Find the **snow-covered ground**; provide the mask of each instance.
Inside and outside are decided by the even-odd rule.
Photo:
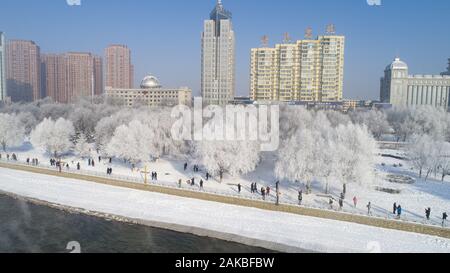
[[[26,197],[66,206],[147,221],[191,227],[194,234],[196,228],[209,231],[241,236],[251,239],[266,241],[311,251],[326,252],[368,252],[372,251],[393,252],[450,252],[450,240],[436,237],[360,225],[275,212],[165,195],[87,182],[23,172],[0,168],[0,190]]]
[[[402,220],[417,222],[425,224],[441,225],[443,212],[450,213],[450,184],[448,180],[442,182],[432,176],[427,182],[417,177],[417,171],[412,171],[408,161],[380,156],[386,154],[401,157],[405,154],[400,150],[384,149],[379,151],[380,155],[377,159],[376,172],[376,182],[372,185],[365,185],[351,184],[347,186],[347,199],[344,206],[345,212],[367,215],[366,205],[371,201],[373,216],[396,219],[392,212],[394,202],[402,206],[403,210]],[[277,179],[274,175],[274,167],[275,155],[269,153],[263,155],[263,160],[255,171],[242,177],[225,177],[222,183],[214,179],[206,181],[204,172],[193,173],[192,163],[185,172],[183,167],[185,160],[161,159],[157,162],[146,165],[149,172],[157,171],[159,181],[151,181],[151,175],[147,176],[150,182],[162,185],[176,187],[179,179],[183,180],[182,187],[191,190],[199,190],[199,180],[204,179],[204,191],[214,193],[239,196],[247,198],[261,199],[260,195],[250,193],[250,184],[256,182],[259,190],[262,187],[270,187],[272,191],[266,202],[275,202],[274,190]],[[63,160],[69,163],[71,171],[75,171],[77,162],[81,163],[81,171],[104,175],[107,167],[113,167],[113,173],[123,179],[128,179],[135,183],[144,183],[143,172],[144,166],[139,165],[140,169],[131,170],[131,166],[115,159],[111,165],[106,159],[99,163],[97,154],[93,151],[92,156],[95,160],[95,167],[88,166],[88,161],[69,155]],[[313,194],[303,196],[303,205],[316,208],[329,209],[329,197],[323,195],[324,189],[317,184],[313,184]],[[281,181],[281,202],[297,204],[298,200],[298,191],[305,188],[303,184],[295,184]],[[19,155],[19,162],[23,162],[28,158],[39,158],[42,165],[49,165],[49,158],[39,151],[32,149],[31,145],[27,144],[20,149],[11,151]],[[416,181],[412,184],[401,184],[389,182],[387,178],[391,174],[410,177]],[[333,184],[331,188],[332,195],[337,201],[342,189],[340,185]],[[425,220],[425,210],[429,206],[432,210],[432,218],[429,222]],[[401,191],[397,194],[387,193],[376,190],[376,187]],[[185,182],[194,177],[196,181],[196,186],[190,186]],[[354,209],[352,200],[355,195],[358,200],[358,206]],[[242,193],[238,193],[237,184],[242,184]],[[334,209],[337,209],[337,202],[334,202]],[[3,161],[6,156],[3,152]]]

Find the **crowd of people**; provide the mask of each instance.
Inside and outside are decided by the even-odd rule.
[[[256,183],[251,183],[250,190],[250,194],[257,194],[261,196],[262,200],[266,201],[271,195],[272,190],[268,185],[267,187],[263,186],[258,189],[258,184]],[[81,162],[73,163],[72,164],[63,162],[60,159],[50,158],[50,166],[54,166],[61,172],[64,167],[69,171],[71,165],[75,165],[77,170],[81,170]],[[392,213],[397,219],[401,219],[403,211],[402,206],[396,202],[395,202],[392,209]],[[339,197],[337,201],[338,203],[338,210],[341,211],[344,209],[346,187]],[[26,161],[27,165],[38,166],[40,162],[38,158],[27,158]],[[427,221],[431,221],[432,211],[431,206],[425,209],[424,217]],[[302,206],[304,193],[302,189],[298,191],[298,205]],[[6,160],[18,161],[18,156],[14,153],[12,154],[6,154]],[[194,177],[186,181],[186,184],[191,187],[196,187],[196,178]],[[372,216],[373,203],[369,202],[366,206],[368,216]],[[107,175],[112,175],[113,168],[109,166],[112,164],[112,158],[109,158],[109,163],[106,171]],[[87,159],[88,166],[95,168],[96,162],[92,157]],[[442,226],[446,226],[448,215],[445,211],[442,215]],[[334,204],[336,199],[330,196],[329,203],[330,209],[334,210]],[[151,173],[152,181],[158,181],[158,174],[156,171]],[[204,188],[204,180],[199,178],[198,187],[202,191]],[[358,205],[358,199],[355,195],[352,200],[354,209],[356,209]],[[279,191],[279,182],[277,182],[276,197],[278,205],[280,192]],[[200,169],[198,165],[193,165],[193,173],[199,173]],[[240,183],[236,185],[238,193],[241,194],[242,190],[242,186]],[[205,174],[205,180],[208,181],[212,177],[207,171]],[[177,184],[180,189],[182,186],[182,179],[179,179]],[[183,170],[187,171],[189,164],[185,162]],[[98,159],[98,163],[102,162],[103,158],[99,156]],[[0,152],[0,161],[3,155]],[[223,172],[220,176],[221,180],[223,177]],[[309,193],[309,188],[305,190]]]
[[[11,154],[6,154],[6,157],[7,161],[11,161],[10,160],[14,161],[18,161],[18,158],[16,154],[14,152],[13,154],[9,155]],[[3,155],[0,153],[0,160],[1,160]]]

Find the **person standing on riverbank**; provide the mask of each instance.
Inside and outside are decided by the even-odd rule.
[[[425,211],[426,218],[429,222],[431,215],[431,208],[429,208],[425,209]]]
[[[402,208],[400,204],[397,208],[397,213],[398,219],[401,219],[402,212]]]

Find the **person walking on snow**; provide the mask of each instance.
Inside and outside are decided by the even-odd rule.
[[[372,210],[372,205],[370,201],[367,206],[368,211],[368,215],[371,216],[372,215],[371,208]]]
[[[444,228],[448,217],[448,216],[446,212],[443,213],[442,221],[442,225]]]
[[[204,183],[202,179],[200,181],[200,189],[203,189],[203,185]]]
[[[354,207],[356,208],[357,206],[358,200],[356,196],[353,198]]]
[[[79,171],[81,167],[79,161],[77,164],[77,170]]]
[[[238,184],[238,189],[239,195],[241,192],[241,188],[242,190],[241,185],[242,184]]]
[[[397,213],[397,209],[398,209],[397,203],[394,203],[393,208],[393,214],[395,215]]]
[[[298,194],[298,199],[300,207],[302,204],[303,197],[303,193],[301,189]]]
[[[329,201],[330,208],[332,211],[333,207],[333,199],[330,198]]]

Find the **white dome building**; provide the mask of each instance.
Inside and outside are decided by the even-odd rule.
[[[170,106],[183,105],[192,106],[192,90],[188,88],[163,88],[158,79],[158,78],[152,75],[146,75],[141,82],[140,88],[132,89],[112,88],[108,86],[105,90],[106,95],[110,98],[112,98],[118,101],[122,101],[126,106],[132,107],[136,105],[163,106]]]
[[[447,109],[450,105],[450,76],[442,75],[409,75],[409,66],[399,58],[396,58],[391,64],[387,66],[384,72],[384,76],[381,81],[380,99],[382,103],[388,103],[395,107],[411,107],[415,106],[428,105],[439,108]]]
[[[399,58],[395,58],[395,60],[385,69],[388,70],[401,69],[408,70],[408,65]]]
[[[155,89],[162,88],[162,87],[159,82],[158,78],[154,77],[156,76],[149,75],[145,77],[144,78],[141,82],[140,88],[141,87],[143,89]]]

